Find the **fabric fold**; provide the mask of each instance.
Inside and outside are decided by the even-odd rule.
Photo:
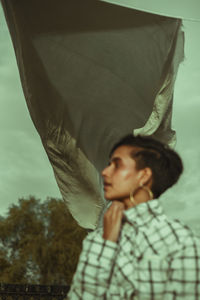
[[[40,136],[54,171],[55,177],[64,200],[73,216],[82,227],[93,229],[97,226],[105,201],[102,194],[101,171],[107,163],[109,153],[112,147],[122,136],[135,132],[149,134],[170,144],[175,142],[175,134],[171,127],[172,103],[174,84],[179,64],[183,56],[183,34],[181,30],[181,20],[145,13],[96,0],[78,0],[68,1],[62,0],[58,3],[52,0],[11,0],[1,0],[4,10],[15,50],[22,86],[29,111],[34,124]]]

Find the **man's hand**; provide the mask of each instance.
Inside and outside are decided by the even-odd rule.
[[[108,209],[104,215],[104,230],[103,237],[105,240],[109,240],[115,242],[117,242],[119,236],[122,220],[124,208],[124,204],[118,201],[113,201],[111,206]]]

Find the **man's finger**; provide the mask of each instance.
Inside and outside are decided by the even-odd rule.
[[[109,207],[104,216],[107,215],[105,216],[110,216],[114,214],[118,211],[123,211],[124,209],[124,208],[123,204],[119,203],[118,204],[116,200],[115,203],[111,203],[113,204]]]

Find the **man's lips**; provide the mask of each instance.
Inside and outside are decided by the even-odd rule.
[[[111,183],[105,181],[103,182],[104,186],[109,185],[111,185]]]
[[[111,184],[107,182],[104,182],[104,190],[111,186]]]

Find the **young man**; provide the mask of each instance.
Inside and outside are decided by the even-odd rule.
[[[68,297],[72,300],[81,299],[89,300],[96,299],[128,299],[153,300],[162,299],[171,300],[180,299],[195,300],[200,299],[200,239],[194,236],[191,230],[176,220],[169,220],[160,206],[158,198],[164,191],[176,183],[183,169],[181,160],[177,153],[159,142],[147,137],[134,137],[130,135],[123,139],[112,149],[109,164],[102,172],[104,180],[104,194],[106,199],[113,202],[104,215],[103,229],[98,229],[88,235],[83,243],[83,248]]]

